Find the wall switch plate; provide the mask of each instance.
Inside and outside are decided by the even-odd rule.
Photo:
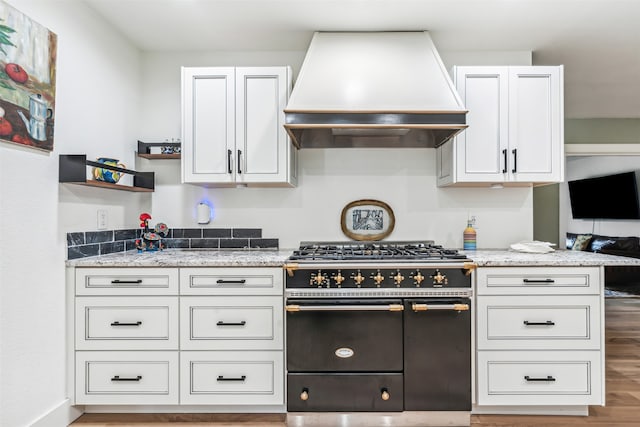
[[[108,215],[107,210],[103,209],[99,209],[97,212],[97,229],[100,230],[106,230],[108,226]]]

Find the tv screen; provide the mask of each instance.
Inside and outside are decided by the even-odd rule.
[[[635,171],[591,178],[569,181],[568,186],[573,219],[640,219],[640,205]]]

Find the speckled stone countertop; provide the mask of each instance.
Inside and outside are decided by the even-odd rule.
[[[272,266],[280,268],[291,254],[293,250],[198,250],[168,249],[158,252],[142,252],[132,251],[75,259],[66,261],[66,266],[77,267],[205,267],[254,266],[267,267]]]
[[[267,266],[281,267],[294,249],[266,250],[197,250],[169,249],[159,252],[140,253],[133,251],[75,259],[66,261],[66,266],[77,267],[186,267]],[[475,251],[461,251],[480,266],[585,266],[614,265],[640,265],[640,259],[580,251],[560,250],[545,254],[523,253],[510,250],[479,250]]]
[[[518,252],[511,250],[478,250],[474,251],[461,251],[481,267],[484,266],[594,266],[607,265],[611,266],[640,265],[640,259],[602,254],[583,251],[559,250],[548,253],[528,253]]]

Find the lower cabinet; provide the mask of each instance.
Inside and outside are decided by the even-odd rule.
[[[513,352],[497,351],[480,351],[478,355],[478,401],[486,405],[597,405],[603,403],[600,391],[603,379],[601,374],[602,368],[599,351],[517,351]]]
[[[579,406],[604,404],[604,332],[603,267],[481,267],[477,269],[476,370],[476,402],[478,407],[491,406],[500,414],[500,407],[519,406],[523,407],[568,405]]]
[[[163,405],[192,404],[203,405],[284,406],[284,366],[283,269],[262,267],[214,268],[77,268],[70,268],[68,288],[73,311],[69,317],[69,330],[74,339],[69,364],[75,405]],[[207,286],[213,276],[214,286]]]
[[[179,400],[178,385],[178,352],[140,351],[77,351],[76,356],[75,382],[76,396],[76,404],[178,404]]]
[[[184,404],[264,405],[279,405],[284,403],[284,376],[283,351],[182,351],[181,356],[181,392],[180,401]]]

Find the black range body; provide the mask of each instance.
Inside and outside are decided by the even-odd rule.
[[[475,265],[463,255],[454,250],[444,249],[429,242],[350,242],[346,243],[323,242],[319,243],[302,243],[286,263],[287,410],[291,412],[304,411],[314,412],[421,411],[469,411],[471,406],[471,278]]]

